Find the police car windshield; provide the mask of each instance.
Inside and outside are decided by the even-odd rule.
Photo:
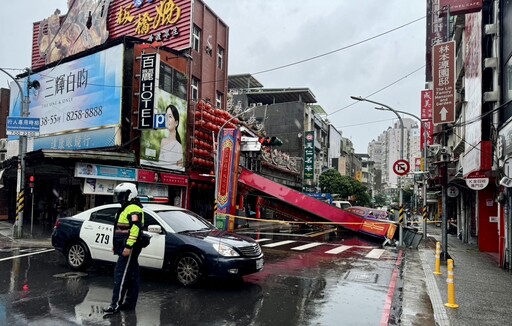
[[[167,211],[160,211],[156,212],[174,231],[178,233],[183,232],[187,232],[202,231],[207,230],[214,229],[214,226],[209,222],[195,213],[189,211],[173,210]]]

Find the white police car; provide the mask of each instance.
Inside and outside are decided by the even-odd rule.
[[[205,277],[227,277],[248,275],[260,271],[263,267],[264,260],[261,248],[252,238],[217,229],[209,222],[195,213],[179,207],[157,204],[144,204],[144,233],[151,236],[150,244],[143,249],[139,257],[140,267],[168,270],[173,272],[179,282],[186,286],[195,284]],[[109,204],[90,209],[71,217],[63,217],[56,221],[52,235],[52,244],[56,250],[64,254],[68,264],[73,270],[85,270],[93,260],[114,262],[118,259],[112,252],[113,225],[120,204]]]

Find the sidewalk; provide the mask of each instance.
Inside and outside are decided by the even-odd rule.
[[[52,247],[51,242],[51,234],[52,230],[51,227],[42,225],[38,223],[34,223],[31,228],[30,223],[23,225],[23,236],[20,238],[14,238],[13,234],[14,228],[14,224],[10,221],[0,221],[0,239],[6,239],[12,242],[13,246],[38,247]]]
[[[446,263],[442,262],[441,267],[442,275],[437,276],[433,274],[435,267],[435,245],[437,241],[441,241],[441,228],[430,226],[427,239],[422,241],[418,249],[406,249],[406,262],[403,273],[404,291],[401,320],[403,325],[426,325],[420,321],[429,311],[433,311],[435,325],[506,325],[512,322],[512,273],[499,268],[496,258],[491,254],[479,252],[476,244],[465,244],[454,235],[448,235],[448,253],[454,261],[455,302],[460,306],[456,309],[448,308],[443,305],[448,302],[446,278],[447,274]],[[432,306],[422,304],[421,298],[428,294]],[[414,269],[414,262],[419,262],[424,270]],[[419,288],[426,289],[426,294],[416,290]],[[418,280],[424,278],[423,282]],[[412,291],[412,295],[408,294]]]

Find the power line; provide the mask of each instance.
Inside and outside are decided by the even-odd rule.
[[[396,120],[396,118],[391,118],[393,119],[388,119],[378,120],[362,123],[349,125],[338,127],[334,127],[337,129],[352,127],[363,125],[365,125],[377,123],[383,122]]]
[[[369,41],[390,33],[399,29],[403,28],[416,22],[424,19],[427,16],[423,16],[407,23],[381,33],[368,38],[334,50],[318,55],[308,58],[287,64],[273,68],[272,68],[254,73],[251,75],[255,75],[269,72],[285,68],[299,64],[313,60],[347,49]]]
[[[407,78],[425,67],[425,65],[422,66],[396,80],[389,84],[374,92],[370,94],[365,96],[364,98],[368,98],[390,87]],[[360,102],[361,101],[354,101],[354,102],[328,114],[326,115],[329,116],[333,114],[346,109]]]

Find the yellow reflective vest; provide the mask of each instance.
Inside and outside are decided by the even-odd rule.
[[[142,231],[141,231],[144,224],[144,215],[143,211],[141,207],[135,204],[130,204],[120,213],[117,222],[117,228],[121,230],[129,230],[128,234],[128,238],[126,241],[126,248],[132,248],[137,241]]]

